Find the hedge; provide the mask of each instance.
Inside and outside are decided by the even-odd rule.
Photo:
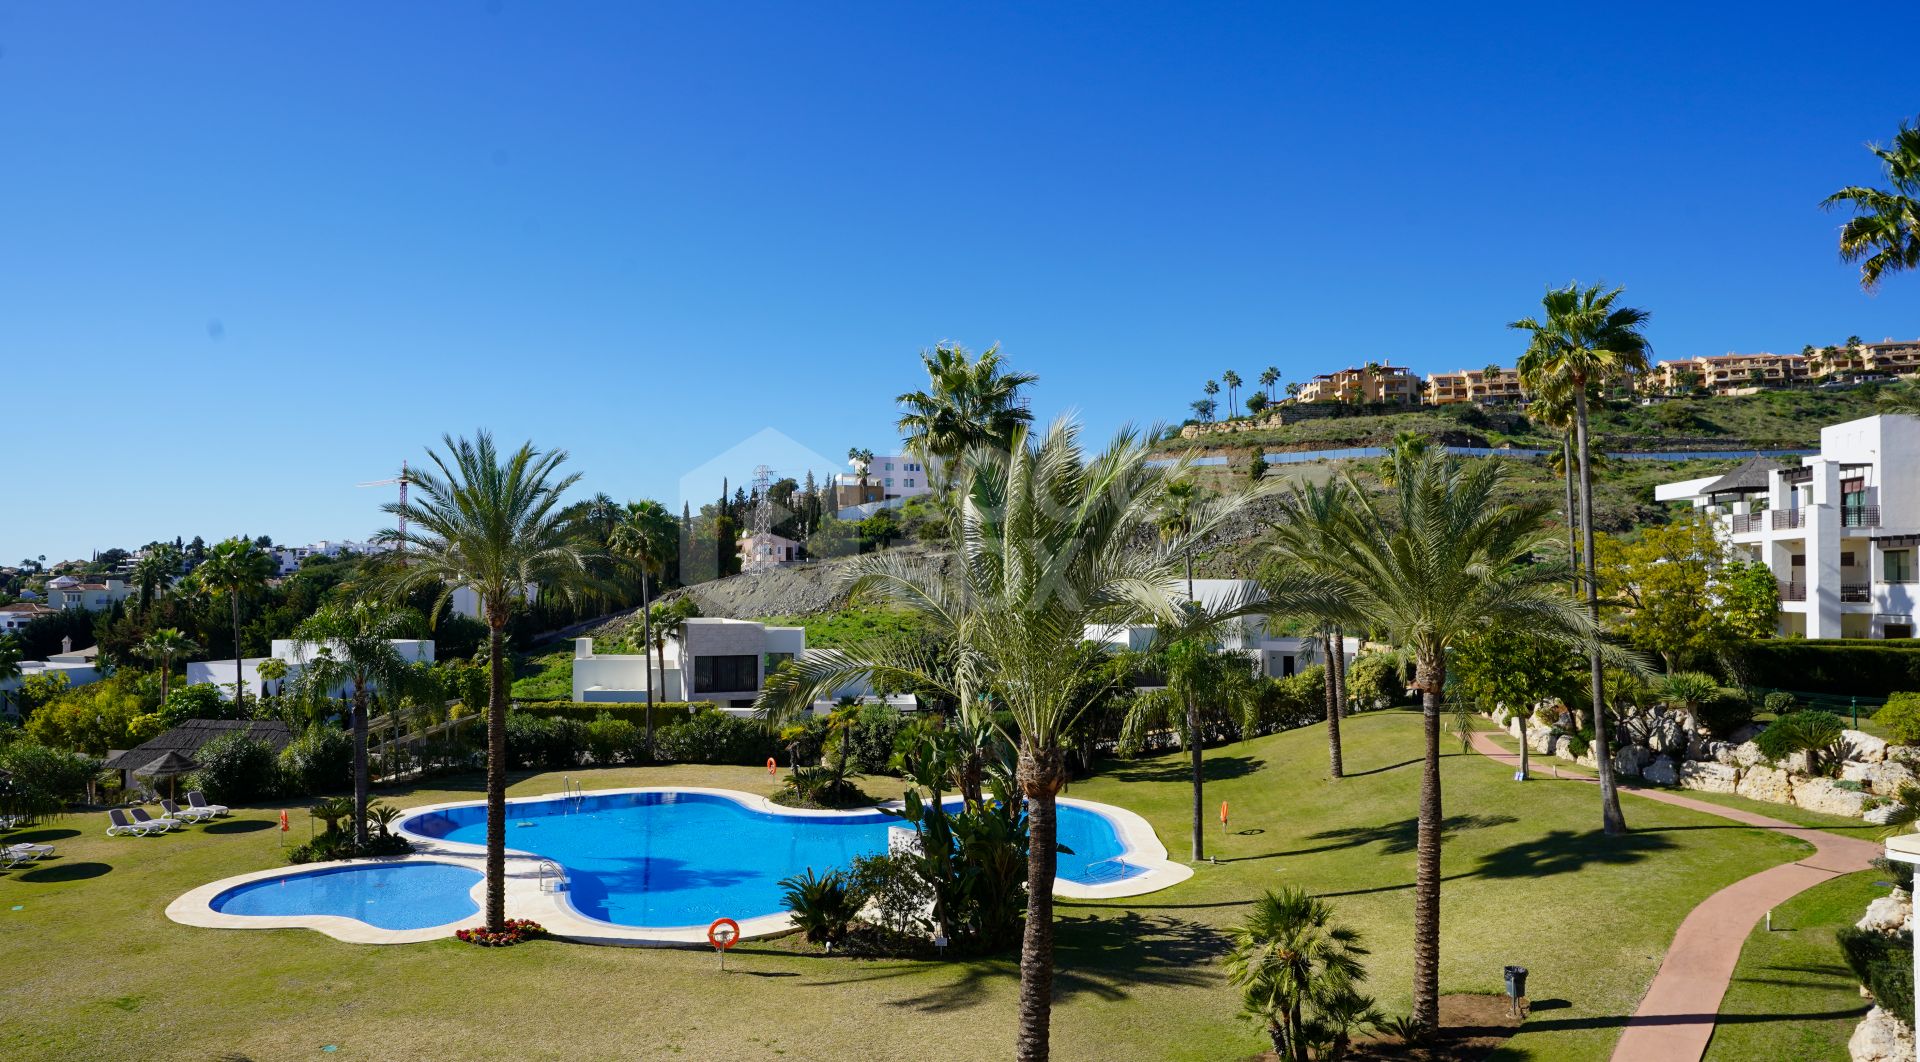
[[[647,707],[644,702],[622,702],[608,703],[557,701],[539,701],[516,704],[510,711],[548,718],[563,718],[589,724],[604,715],[610,718],[625,720],[644,727],[646,723]],[[710,702],[663,702],[653,704],[652,716],[655,727],[688,721],[697,711],[712,710],[717,706]]]
[[[1920,689],[1920,644],[1862,639],[1834,640],[1777,639],[1747,642],[1742,651],[1749,685],[1791,690],[1813,690],[1845,696],[1884,697],[1895,692]]]

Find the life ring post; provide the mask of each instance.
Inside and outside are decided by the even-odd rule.
[[[714,921],[709,927],[707,934],[708,941],[716,950],[719,956],[721,971],[725,970],[725,955],[740,939],[741,931],[738,923],[733,918],[723,917]]]

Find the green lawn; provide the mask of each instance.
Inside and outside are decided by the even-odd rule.
[[[164,919],[163,906],[191,886],[281,861],[273,807],[163,838],[104,838],[104,815],[78,815],[28,833],[59,844],[59,859],[0,877],[0,948],[8,958],[0,1000],[0,1048],[17,1058],[301,1057],[335,1044],[338,1057],[383,1058],[998,1059],[1008,1056],[1014,1025],[1015,967],[1007,960],[944,963],[823,959],[793,939],[742,945],[721,974],[710,952],[587,947],[550,941],[498,951],[445,942],[395,947],[356,946],[303,930],[225,931],[178,926]],[[1365,933],[1374,991],[1389,1012],[1408,1008],[1418,717],[1394,711],[1347,720],[1347,780],[1327,781],[1325,730],[1317,727],[1210,751],[1208,807],[1231,801],[1231,832],[1209,819],[1210,863],[1176,888],[1131,900],[1061,903],[1055,1053],[1059,1059],[1245,1059],[1264,1048],[1218,971],[1224,936],[1259,889],[1295,882],[1331,900],[1341,919]],[[1530,967],[1535,1013],[1501,1058],[1604,1059],[1687,909],[1723,885],[1806,851],[1801,843],[1651,802],[1633,807],[1634,834],[1614,840],[1599,834],[1596,797],[1585,785],[1514,785],[1502,767],[1450,745],[1444,768],[1448,818],[1442,990],[1498,992],[1503,964]],[[1119,764],[1071,787],[1071,795],[1123,804],[1146,815],[1178,858],[1185,854],[1188,791],[1178,756]],[[661,767],[584,773],[588,786],[685,783],[769,792],[766,772],[752,768]],[[382,795],[396,804],[414,805],[475,795],[477,776]],[[515,795],[559,791],[558,776],[519,777]],[[305,815],[295,812],[294,837],[306,835]]]
[[[1873,883],[1886,879],[1885,871],[1869,870],[1837,878],[1810,889],[1775,909],[1771,933],[1763,923],[1748,938],[1721,1010],[1722,1024],[1717,1027],[1706,1056],[1709,1062],[1734,1062],[1762,1058],[1783,1062],[1810,1062],[1847,1057],[1846,1042],[1868,1007],[1835,942],[1836,931],[1859,920],[1868,903],[1888,890]]]
[[[573,677],[573,648],[570,642],[556,646],[552,643],[537,647],[524,656],[515,657],[515,678],[510,688],[510,695],[515,701],[531,702],[536,701],[571,700]]]

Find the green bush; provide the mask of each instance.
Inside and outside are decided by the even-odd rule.
[[[1392,654],[1375,652],[1360,655],[1348,669],[1346,687],[1349,703],[1355,710],[1370,710],[1384,702],[1389,705],[1397,703],[1405,697],[1405,689],[1398,661]]]
[[[587,724],[586,738],[588,751],[596,765],[607,766],[622,762],[642,762],[645,758],[645,728],[623,718],[615,718],[603,712],[598,718]]]
[[[170,729],[189,719],[233,719],[242,717],[231,702],[224,699],[216,686],[207,682],[173,688],[159,711],[163,727]]]
[[[1888,934],[1847,926],[1839,930],[1836,936],[1844,960],[1857,979],[1871,992],[1877,1004],[1894,1013],[1911,1028],[1914,1020],[1913,967],[1913,939],[1911,933]]]
[[[784,907],[792,913],[794,925],[803,932],[808,942],[830,945],[843,939],[866,899],[846,873],[835,869],[817,877],[811,867],[803,873],[784,879],[779,883],[784,891]]]
[[[624,720],[645,727],[647,709],[644,703],[621,702],[610,703],[560,701],[534,701],[516,705],[511,711],[546,718],[565,718],[588,724],[603,716]],[[690,719],[696,712],[716,708],[712,702],[662,702],[654,703],[652,719],[656,728]]]
[[[1767,713],[1777,716],[1793,712],[1799,707],[1797,699],[1790,693],[1777,690],[1766,695],[1763,702],[1764,709]]]
[[[762,765],[769,757],[777,757],[779,744],[776,736],[758,719],[731,716],[715,708],[696,713],[689,721],[658,729],[656,739],[660,759],[670,762],[707,764]]]
[[[1771,639],[1746,643],[1741,649],[1747,680],[1754,685],[1784,689],[1819,690],[1829,694],[1881,697],[1900,691],[1920,688],[1920,646],[1865,639],[1841,640]]]
[[[279,760],[285,786],[294,793],[309,795],[341,791],[352,786],[353,745],[351,735],[341,727],[316,722],[280,752]]]
[[[1296,728],[1325,719],[1324,667],[1317,665],[1303,669],[1290,677],[1260,681],[1253,702],[1241,720],[1242,738],[1249,738]]]
[[[842,739],[852,741],[848,764],[853,772],[863,774],[877,774],[886,772],[893,755],[896,739],[905,725],[902,715],[894,708],[882,702],[863,706],[852,728]]]
[[[213,802],[234,805],[246,804],[276,795],[280,787],[279,761],[270,746],[238,730],[212,739],[194,754],[199,768],[188,777],[188,788],[204,791]]]
[[[17,740],[0,748],[0,810],[8,814],[38,818],[61,813],[67,806],[84,798],[87,785],[101,770],[101,761],[77,752],[45,746],[28,741]]]
[[[1804,710],[1779,717],[1756,737],[1755,741],[1763,755],[1774,761],[1783,760],[1796,753],[1807,753],[1809,774],[1820,774],[1829,767],[1837,765],[1843,737],[1844,722],[1830,711]]]
[[[1890,733],[1895,743],[1903,745],[1920,744],[1920,693],[1901,692],[1889,695],[1884,706],[1875,713],[1873,719]]]
[[[1696,713],[1700,724],[1708,729],[1715,737],[1724,739],[1736,731],[1752,723],[1754,719],[1752,703],[1744,693],[1737,689],[1726,688],[1718,690],[1698,703]]]

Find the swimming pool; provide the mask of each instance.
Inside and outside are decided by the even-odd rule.
[[[780,879],[811,869],[817,872],[850,866],[856,856],[886,852],[889,826],[901,826],[901,819],[876,812],[812,813],[777,810],[762,800],[757,808],[740,796],[720,792],[652,790],[588,794],[511,802],[507,814],[507,847],[556,862],[568,872],[567,899],[579,916],[620,927],[703,928],[721,916],[744,920],[783,913]],[[1146,874],[1149,868],[1133,857],[1111,818],[1087,806],[1061,804],[1058,815],[1060,842],[1059,877],[1082,886],[1112,885]],[[438,807],[403,819],[400,832],[422,841],[483,848],[487,817],[483,802]]]
[[[386,863],[362,863],[287,872],[226,888],[207,903],[213,911],[229,916],[276,919],[294,916],[328,916],[352,919],[383,930],[420,930],[444,925],[477,915],[479,909],[471,894],[484,877],[472,868],[434,861],[406,861]]]

